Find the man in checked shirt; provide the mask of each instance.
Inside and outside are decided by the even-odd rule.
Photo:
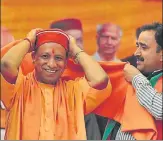
[[[137,49],[135,53],[135,55],[137,58],[137,69],[131,65],[126,65],[124,69],[124,73],[127,81],[131,82],[136,91],[136,95],[138,100],[140,104],[141,105],[154,117],[156,126],[158,133],[158,138],[157,136],[158,141],[163,139],[162,134],[162,123],[163,113],[162,108],[163,110],[162,101],[162,80],[163,72],[162,67],[163,57],[162,59],[163,53],[163,37],[162,33],[163,31],[163,25],[160,23],[154,23],[152,24],[144,25],[141,27],[137,29],[138,37],[136,44],[137,45]],[[128,132],[122,132],[120,127],[115,138],[117,140],[137,140]],[[147,78],[142,74],[149,74]]]

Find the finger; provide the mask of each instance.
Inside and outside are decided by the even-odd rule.
[[[128,62],[127,60],[127,64],[130,64],[129,60]]]
[[[44,29],[40,28],[36,28],[36,31],[42,31]]]

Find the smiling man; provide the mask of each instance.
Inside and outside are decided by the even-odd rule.
[[[6,133],[6,139],[11,140],[62,140],[73,140],[86,139],[86,134],[84,122],[84,114],[91,112],[107,98],[111,92],[111,86],[108,82],[108,76],[98,63],[93,60],[93,59],[77,46],[73,37],[58,29],[50,30],[34,29],[28,33],[27,38],[21,41],[11,48],[1,59],[1,70],[2,78],[9,82],[5,84],[14,89],[12,94],[2,95],[2,100],[8,111],[8,115]],[[76,80],[63,80],[61,77],[67,65],[68,55],[69,53],[79,64],[85,72],[85,77],[74,79]],[[20,65],[24,57],[28,52],[32,52],[32,57],[35,70],[25,76],[21,71]],[[92,72],[92,68],[94,68],[95,72]]]
[[[163,110],[162,112],[163,107],[162,102],[163,104],[162,95],[162,84],[163,72],[162,67],[163,57],[162,59],[163,53],[163,37],[162,39],[163,25],[160,23],[154,23],[152,24],[144,25],[141,27],[137,29],[137,33],[138,39],[136,44],[137,48],[135,55],[137,58],[137,68],[129,64],[125,66],[124,70],[124,74],[128,82],[131,82],[136,91],[136,95],[138,99],[139,104],[145,108],[153,117],[155,120],[155,125],[158,133],[157,137],[158,141],[163,139],[162,134],[162,126]],[[116,136],[116,140],[135,140],[135,139],[131,134],[130,132],[122,132],[120,128]],[[141,73],[148,74],[147,78]]]

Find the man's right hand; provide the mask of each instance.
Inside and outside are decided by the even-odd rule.
[[[30,51],[33,51],[34,49],[33,45],[34,45],[36,40],[36,36],[37,32],[42,31],[40,30],[44,30],[40,28],[35,28],[37,29],[33,29],[27,34],[26,39],[27,37],[30,41],[32,45],[31,46]]]
[[[73,58],[74,58],[77,53],[81,51],[81,49],[77,46],[75,38],[70,35],[69,36],[70,40],[69,45],[69,56]]]

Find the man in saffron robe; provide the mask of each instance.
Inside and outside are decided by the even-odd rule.
[[[81,21],[79,19],[71,18],[66,18],[68,19],[57,20],[59,21],[54,21],[50,24],[50,28],[52,29],[57,28],[62,30],[68,34],[74,37],[76,41],[76,44],[82,49],[84,49],[83,44],[83,30]],[[101,140],[101,136],[98,124],[97,125],[97,120],[95,114],[91,113],[89,114],[88,114],[84,116],[85,120],[86,132],[87,136],[87,140]]]
[[[38,140],[49,140],[58,139],[56,140],[65,139],[63,140],[72,139],[86,139],[86,136],[84,122],[84,113],[87,114],[91,112],[107,98],[111,92],[111,86],[108,82],[108,76],[98,63],[93,60],[93,59],[77,46],[75,40],[59,29],[51,30],[34,29],[28,34],[26,38],[11,48],[1,59],[1,71],[3,82],[7,81],[6,84],[14,90],[10,95],[2,95],[2,99],[8,111],[8,115],[6,131],[6,139],[19,140],[26,140],[31,139]],[[65,69],[67,64],[67,58],[70,54],[80,65],[85,73],[85,77],[67,81],[60,78]],[[20,65],[22,60],[27,53],[32,51],[32,57],[35,68],[33,72],[28,74],[25,76],[21,71]]]

